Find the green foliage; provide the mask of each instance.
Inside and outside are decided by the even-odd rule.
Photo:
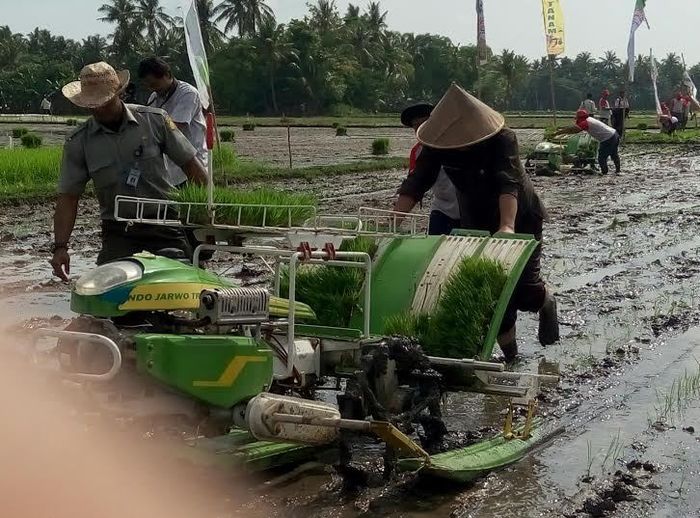
[[[296,299],[309,305],[315,313],[320,324],[325,326],[336,327],[348,327],[354,310],[361,305],[364,279],[364,270],[353,268],[326,266],[302,266],[297,270],[296,283]],[[359,237],[353,240],[346,241],[340,246],[341,251],[369,253],[370,257],[376,255],[377,245],[373,239],[365,237]],[[289,285],[288,272],[284,270],[281,285],[281,295],[287,298]]]
[[[29,133],[28,129],[24,127],[17,127],[12,129],[12,137],[18,139],[25,135]]]
[[[27,133],[21,136],[21,142],[24,147],[30,149],[37,148],[41,147],[43,140],[40,136],[34,133]]]
[[[270,189],[248,190],[239,190],[217,187],[214,191],[214,203],[232,206],[217,207],[215,222],[220,224],[254,226],[259,226],[264,223],[268,226],[285,226],[302,224],[305,220],[314,215],[315,199],[307,194],[296,194]],[[173,192],[173,199],[180,202],[197,203],[203,205],[193,206],[189,215],[190,223],[205,224],[209,219],[206,207],[207,199],[207,188],[203,186],[189,185],[184,188]],[[181,218],[187,218],[187,214],[181,214]]]
[[[247,122],[242,125],[242,129],[245,131],[254,131],[256,127],[256,125],[255,123]]]
[[[645,131],[648,129],[648,125],[645,123],[640,123],[637,125],[637,129],[641,131]]]
[[[62,147],[46,147],[35,149],[17,148],[12,149],[0,148],[0,201],[17,198],[25,199],[34,196],[41,196],[55,192],[58,175],[60,168],[62,153]]]
[[[77,126],[78,124],[78,120],[74,118],[70,118],[66,120],[66,125],[71,126]]]
[[[342,126],[339,126],[335,128],[336,130],[336,136],[347,136],[347,128],[346,128]]]
[[[630,130],[625,133],[625,143],[630,144],[700,144],[700,130],[692,129],[687,129],[682,131],[676,131],[673,135],[657,132],[652,132],[636,130]]]
[[[417,315],[409,313],[394,316],[385,322],[384,334],[409,336],[417,339],[428,353],[432,355],[456,358],[472,358],[477,356],[483,344],[499,298],[507,280],[507,275],[501,264],[488,259],[470,257],[464,259],[443,286],[441,296],[435,309],[430,315]]]
[[[221,130],[220,133],[220,138],[222,142],[234,142],[235,138],[235,132],[232,130]]]
[[[387,138],[377,138],[372,143],[372,154],[376,156],[377,155],[388,155],[390,148],[390,140]]]

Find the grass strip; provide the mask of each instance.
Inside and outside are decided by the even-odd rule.
[[[0,204],[39,200],[54,197],[60,170],[63,150],[61,146],[48,146],[36,149],[16,148],[0,148]],[[215,177],[218,184],[236,184],[254,180],[296,178],[311,178],[386,170],[407,167],[407,160],[402,158],[385,158],[341,164],[319,166],[291,169],[270,166],[260,162],[239,158],[231,146],[223,146],[215,151],[214,158]]]
[[[431,314],[417,314],[406,312],[387,319],[384,329],[384,334],[410,337],[418,340],[428,354],[438,356],[453,358],[472,358],[478,355],[483,345],[499,298],[507,280],[507,275],[502,265],[492,260],[476,257],[468,257],[462,261],[443,286],[441,295],[436,308]]]
[[[635,130],[627,130],[625,134],[625,143],[630,144],[700,144],[700,129],[687,129],[682,131],[677,131],[674,135],[670,135],[659,132]]]

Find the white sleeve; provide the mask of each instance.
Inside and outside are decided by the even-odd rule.
[[[177,103],[174,103],[173,107],[169,108],[169,114],[176,124],[190,124],[195,117],[197,110],[201,110],[201,105],[198,93],[194,92],[187,92],[179,98]]]

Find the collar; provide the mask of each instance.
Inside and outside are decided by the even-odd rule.
[[[91,134],[97,133],[101,131],[108,133],[119,133],[125,128],[127,124],[134,124],[139,125],[139,123],[132,111],[127,104],[123,103],[124,112],[124,116],[121,124],[118,131],[116,132],[113,131],[101,124],[92,117],[90,118],[88,123],[89,127],[88,129]]]

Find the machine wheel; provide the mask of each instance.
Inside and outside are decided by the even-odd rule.
[[[101,374],[107,372],[112,366],[112,356],[106,349],[92,347],[74,340],[66,339],[59,339],[57,349],[61,369],[67,372],[76,373]],[[102,335],[111,339],[122,349],[123,336],[111,321],[87,316],[81,316],[76,318],[66,327],[66,331],[82,332]]]

